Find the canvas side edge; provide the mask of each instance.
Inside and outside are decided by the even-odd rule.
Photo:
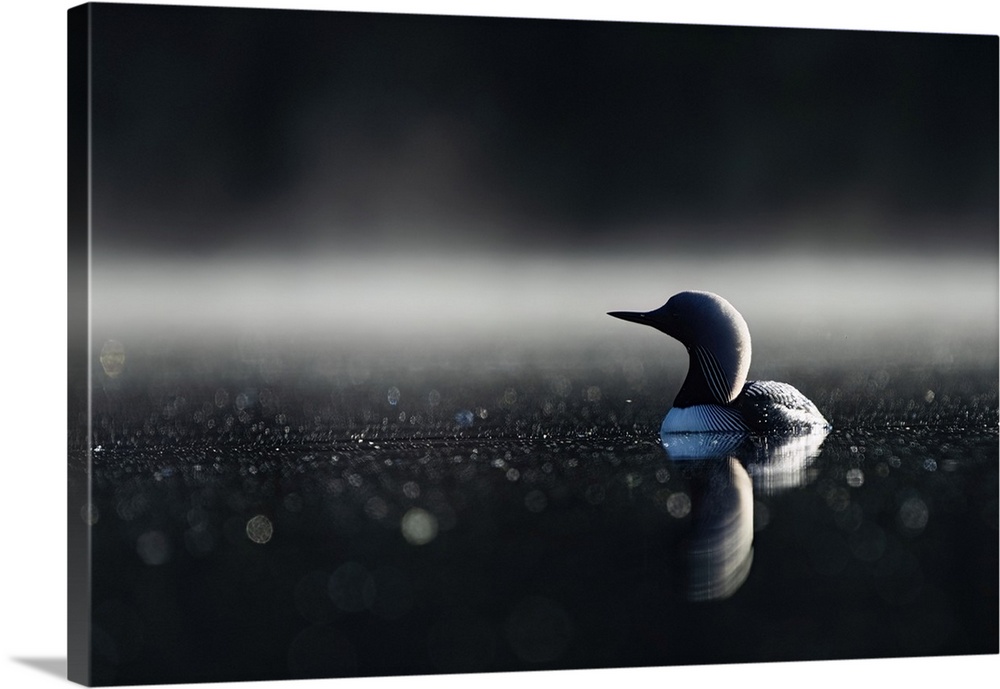
[[[67,556],[67,678],[71,681],[89,686],[91,681],[91,619],[92,607],[90,497],[90,379],[89,372],[90,336],[90,208],[91,108],[90,47],[91,5],[81,5],[67,11],[67,263],[67,362],[68,366],[67,431]]]

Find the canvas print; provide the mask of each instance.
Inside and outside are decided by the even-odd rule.
[[[89,686],[987,654],[998,653],[998,38],[989,36],[94,3],[69,10],[69,678]]]

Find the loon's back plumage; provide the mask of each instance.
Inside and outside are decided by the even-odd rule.
[[[612,312],[608,314],[628,321],[651,326],[680,341],[689,351],[689,370],[684,382],[662,424],[661,433],[704,432],[736,432],[762,434],[795,433],[830,426],[813,403],[792,385],[773,381],[747,381],[751,350],[749,330],[741,314],[725,299],[709,292],[683,292],[673,296],[661,308],[648,312]]]
[[[814,403],[793,386],[787,383],[772,381],[750,381],[745,384],[741,393],[733,403],[752,432],[778,432],[806,430],[813,427],[829,425]]]

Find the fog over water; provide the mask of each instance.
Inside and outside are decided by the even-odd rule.
[[[628,328],[604,315],[611,310],[651,310],[675,293],[689,288],[721,293],[742,312],[759,341],[800,340],[832,343],[838,348],[857,340],[886,339],[922,343],[956,337],[988,344],[997,337],[997,265],[988,258],[785,255],[713,259],[702,256],[618,257],[489,256],[484,254],[403,255],[384,253],[265,259],[261,257],[132,261],[95,260],[92,308],[95,337],[164,336],[185,339],[253,332],[281,341],[324,339],[332,343],[393,349],[425,344],[459,348],[486,341],[515,345],[543,344],[568,349],[577,344],[644,342],[661,336]]]

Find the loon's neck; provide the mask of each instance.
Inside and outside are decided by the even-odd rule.
[[[673,403],[674,407],[684,408],[696,405],[708,404],[727,405],[737,397],[746,381],[746,366],[734,366],[729,362],[723,363],[707,348],[700,345],[688,346],[689,358],[689,367],[687,375]]]

